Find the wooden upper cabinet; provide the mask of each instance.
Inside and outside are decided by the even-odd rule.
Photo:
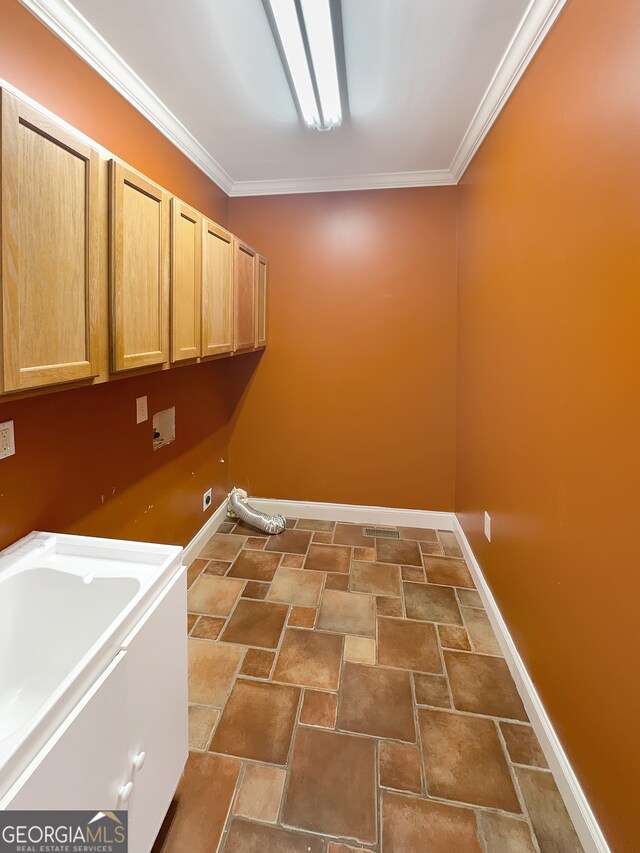
[[[116,160],[110,160],[110,215],[111,249],[110,283],[112,368],[114,372],[164,363],[168,360],[169,315],[169,197],[166,191]]]
[[[1,391],[15,391],[92,378],[99,373],[99,341],[98,337],[100,232],[99,227],[99,153],[43,114],[7,92],[1,91],[2,127],[1,179],[2,193],[1,306]]]
[[[234,344],[233,297],[233,261],[234,239],[230,233],[216,224],[205,219],[202,228],[202,357],[232,352]]]
[[[265,348],[267,340],[267,292],[268,260],[259,254],[257,264],[256,306],[255,333],[255,348]]]
[[[200,214],[174,197],[172,203],[171,268],[171,361],[176,362],[199,357],[201,353],[201,266],[202,218]]]
[[[236,238],[234,268],[234,351],[238,353],[255,349],[255,338],[256,332],[255,319],[256,315],[257,255],[255,251]]]

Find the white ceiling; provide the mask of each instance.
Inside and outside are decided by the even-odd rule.
[[[396,186],[454,183],[562,6],[565,0],[341,0],[350,118],[340,127],[325,133],[307,129],[299,121],[274,41],[260,0],[72,0],[22,0],[35,13],[122,90],[180,145],[231,194],[339,189],[363,186]]]

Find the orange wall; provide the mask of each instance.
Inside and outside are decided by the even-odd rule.
[[[640,811],[637,800],[640,763],[637,604],[640,592],[636,534],[638,519],[640,380],[640,6],[636,0],[570,0],[464,177],[460,192],[459,359],[457,510],[523,658],[601,824],[615,851],[640,850]],[[482,511],[493,515],[492,544],[482,536]]]
[[[212,363],[24,400],[0,403],[0,421],[14,419],[17,455],[0,462],[0,549],[32,529],[56,530],[186,543],[203,523],[202,494],[209,486],[214,486],[214,505],[221,501],[227,489],[226,462],[228,421],[225,361]],[[141,171],[224,225],[227,221],[227,197],[104,81],[46,29],[15,0],[0,0],[0,75]],[[138,426],[135,422],[135,397],[147,393],[150,413],[176,404],[177,437],[174,444],[153,452],[150,422]]]
[[[456,302],[456,187],[230,199],[230,227],[270,257],[268,347],[262,356],[251,356],[230,366],[233,388],[248,386],[238,401],[230,429],[231,480],[254,494],[280,498],[448,510],[453,509],[455,418]]]
[[[214,507],[222,501],[227,491],[226,465],[218,461],[227,455],[227,416],[224,363],[220,361],[17,401],[0,405],[0,420],[15,419],[16,455],[1,461],[0,510],[0,549],[33,529],[49,530],[185,544],[203,524],[202,492],[214,485]],[[135,425],[135,397],[147,394],[149,414],[176,405],[176,441],[153,452],[150,421]]]

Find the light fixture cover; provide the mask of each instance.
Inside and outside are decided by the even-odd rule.
[[[326,129],[340,125],[342,119],[342,114],[335,45],[329,0],[301,0],[301,5],[321,110],[323,125]]]
[[[281,48],[281,52],[300,113],[306,125],[321,130],[328,130],[342,123],[342,110],[330,0],[263,0]]]
[[[286,59],[291,80],[294,88],[301,114],[306,124],[311,127],[316,127],[320,125],[320,117],[303,39],[296,8],[294,0],[268,0],[273,18]]]

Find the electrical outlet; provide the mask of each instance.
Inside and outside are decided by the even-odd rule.
[[[136,399],[136,423],[139,424],[148,420],[147,396],[143,396]]]
[[[489,514],[485,511],[484,516],[484,530],[485,536],[490,543],[491,540],[491,518]]]
[[[203,512],[207,511],[207,509],[211,506],[212,500],[212,490],[210,487],[203,495]]]
[[[8,421],[6,422],[0,423],[0,459],[11,456],[15,454],[14,423],[13,421]]]

